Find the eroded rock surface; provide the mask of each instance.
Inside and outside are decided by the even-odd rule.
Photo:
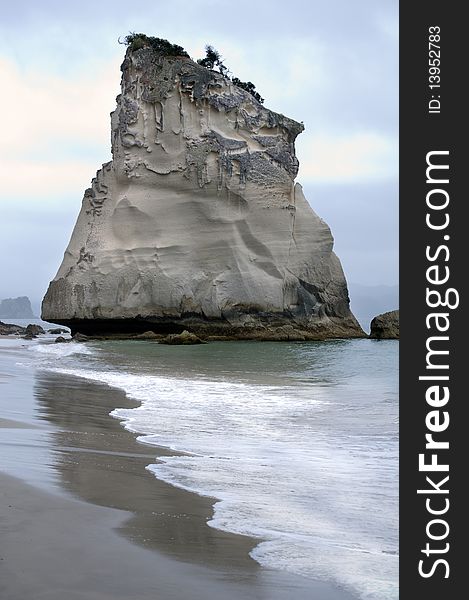
[[[286,339],[314,339],[364,336],[350,310],[347,286],[340,263],[332,250],[333,240],[329,227],[311,210],[300,185],[293,183],[299,167],[293,142],[304,126],[286,117],[268,110],[252,96],[216,72],[199,65],[185,57],[163,57],[148,46],[132,52],[128,50],[122,66],[122,92],[117,99],[117,109],[111,114],[113,160],[103,165],[84,194],[82,208],[63,261],[43,300],[42,317],[86,334],[144,332],[179,333],[186,329],[200,335],[242,338]]]

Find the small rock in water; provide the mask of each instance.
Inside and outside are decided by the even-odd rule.
[[[375,339],[399,339],[399,311],[395,310],[381,314],[373,318],[370,327],[370,338]]]
[[[147,331],[140,334],[134,336],[134,339],[141,339],[145,340],[160,339],[162,335],[159,335],[152,331]]]
[[[36,336],[40,334],[45,334],[45,330],[40,326],[35,324],[28,324],[25,330],[26,335],[31,335],[35,337]]]
[[[60,336],[55,339],[55,343],[66,343],[72,340],[68,340],[62,336]]]
[[[73,341],[79,342],[83,342],[88,341],[89,337],[85,335],[78,332],[72,337]]]
[[[56,328],[54,329],[48,329],[48,333],[58,335],[65,333],[69,333],[70,332],[66,329],[62,328]]]
[[[22,327],[17,325],[5,323],[0,321],[0,335],[19,335],[25,333],[25,328]]]
[[[208,343],[201,339],[196,335],[186,330],[179,334],[170,334],[158,342],[162,344],[175,345],[186,345],[201,344]]]

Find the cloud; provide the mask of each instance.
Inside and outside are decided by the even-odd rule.
[[[90,182],[100,165],[90,161],[49,161],[45,162],[39,161],[25,161],[18,158],[9,159],[2,158],[0,164],[1,198],[23,198],[28,197],[42,202],[43,198],[49,196],[60,196],[66,193],[68,197],[71,191],[75,190],[80,199],[85,189],[90,186]]]
[[[102,163],[110,152],[109,131],[109,114],[115,105],[115,97],[118,91],[118,67],[115,63],[103,65],[97,72],[88,73],[74,79],[65,79],[47,72],[22,71],[8,59],[0,58],[3,92],[0,98],[0,111],[3,116],[0,144],[0,173],[2,184],[1,193],[2,197],[61,193],[76,186],[82,190],[100,165],[88,160],[78,160],[74,157],[75,151],[73,146],[81,145],[102,146]]]
[[[319,132],[303,141],[300,137],[298,141],[298,155],[300,162],[299,179],[319,183],[341,183],[388,179],[397,176],[397,166],[398,162],[396,147],[394,140],[374,132],[359,132],[342,135],[333,135]]]

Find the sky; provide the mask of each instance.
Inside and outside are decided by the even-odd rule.
[[[219,0],[140,0],[137,4],[127,0],[66,2],[53,0],[0,0],[0,60],[2,129],[0,139],[0,298],[27,295],[35,302],[40,301],[59,266],[81,205],[82,196],[99,166],[110,159],[110,112],[114,109],[120,83],[120,66],[126,49],[118,40],[133,31],[161,37],[183,46],[194,59],[203,57],[205,44],[210,43],[220,51],[228,68],[241,80],[253,80],[267,107],[304,123],[305,129],[295,144],[301,167],[297,178],[314,210],[329,224],[348,281],[364,285],[396,285],[398,280],[398,0],[241,0],[229,3]]]

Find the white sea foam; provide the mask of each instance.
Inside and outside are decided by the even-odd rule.
[[[139,434],[139,441],[151,445],[168,447],[186,454],[161,457],[147,468],[159,478],[176,486],[217,499],[211,527],[261,538],[252,555],[262,565],[283,569],[309,577],[326,579],[348,588],[367,600],[389,600],[397,598],[397,436],[369,434],[353,423],[358,406],[353,397],[350,405],[337,404],[335,387],[316,385],[261,385],[224,381],[187,379],[117,372],[54,368],[58,372],[84,377],[123,389],[129,396],[142,402],[138,408],[114,410],[111,414],[122,420],[125,428]],[[347,389],[340,389],[341,397],[347,394]]]
[[[82,343],[78,343],[71,341],[73,342],[61,343],[44,343],[31,345],[29,348],[33,351],[53,358],[62,359],[69,356],[81,354],[86,355],[90,355],[94,354],[93,350]]]

